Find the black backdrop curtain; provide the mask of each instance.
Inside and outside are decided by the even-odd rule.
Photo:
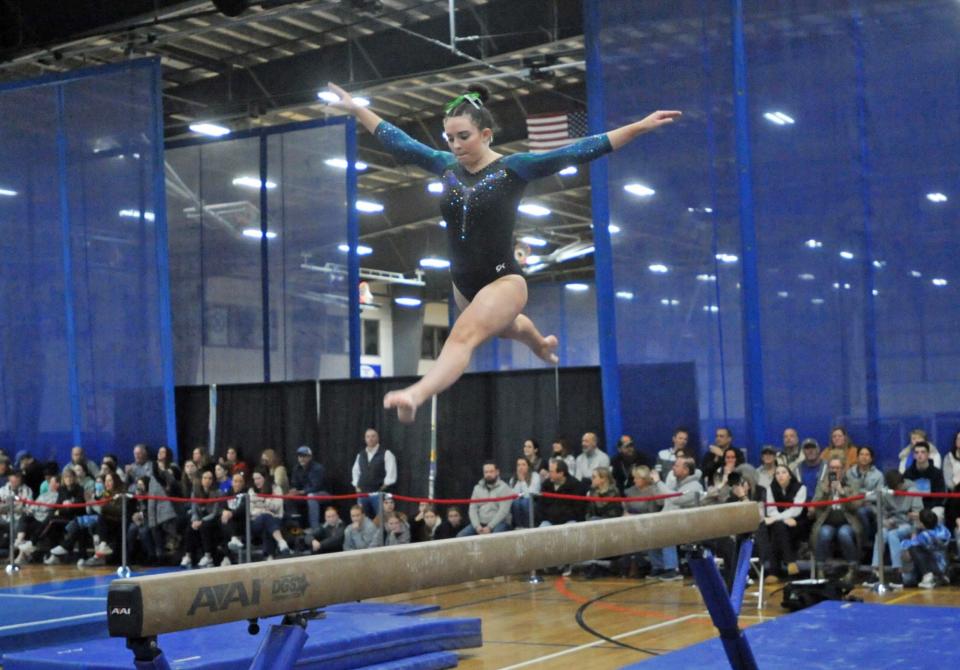
[[[208,446],[209,436],[209,417],[210,413],[209,392],[209,386],[182,386],[175,389],[175,405],[178,445],[179,452],[176,457],[180,463],[189,458],[194,447],[201,446],[206,450]]]

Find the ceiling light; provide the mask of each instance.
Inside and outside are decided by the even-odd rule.
[[[934,192],[926,194],[926,198],[932,202],[939,203],[946,202],[948,199],[946,195],[942,193],[938,192]]]
[[[675,306],[679,305],[679,300],[675,299],[662,298],[660,301],[660,304],[666,306]]]
[[[615,224],[611,224],[608,226],[608,230],[610,234],[616,234],[620,232],[621,232],[621,228]]]
[[[450,267],[450,261],[446,259],[431,257],[420,259],[419,264],[422,268],[439,269],[445,269]]]
[[[17,195],[17,191],[0,187],[0,195],[12,197]]]
[[[447,223],[444,219],[440,219],[442,220],[439,220],[438,224],[441,228],[445,228],[447,227]]]
[[[357,199],[356,204],[356,210],[365,213],[378,213],[383,211],[384,207],[382,204],[370,201]]]
[[[812,298],[810,303],[817,305],[823,304],[825,302],[824,299],[820,298]]]
[[[341,99],[336,94],[331,91],[321,91],[317,93],[317,97],[321,100],[328,103],[334,103],[339,101]]]
[[[739,260],[737,255],[724,253],[719,253],[714,257],[723,263],[729,263],[727,264],[735,263]]]
[[[246,237],[258,239],[262,239],[264,237],[264,233],[261,229],[253,228],[242,229],[242,235]],[[266,239],[273,239],[277,237],[277,233],[272,231],[267,231],[265,235]]]
[[[709,213],[707,214],[713,213],[713,208],[709,207],[705,207],[704,210],[705,213]]]
[[[765,119],[776,125],[791,125],[795,123],[795,120],[791,117],[780,111],[776,111],[772,112],[768,112],[763,115]]]
[[[343,158],[332,158],[324,160],[324,163],[329,166],[340,169],[347,169],[348,165],[348,161]],[[367,170],[368,166],[364,161],[355,161],[355,168],[359,171]]]
[[[838,282],[834,282],[831,286],[835,289],[839,289],[840,288],[840,284]]]
[[[590,288],[587,284],[581,283],[567,283],[564,287],[568,290],[576,292],[581,292],[586,291]]]
[[[648,197],[654,195],[657,191],[639,183],[629,183],[623,187],[625,191],[639,197]]]
[[[522,236],[521,241],[531,246],[538,247],[542,247],[547,245],[547,241],[545,239],[533,236]]]
[[[522,204],[518,207],[518,211],[525,214],[538,217],[542,217],[551,214],[551,210],[540,205],[529,203],[531,204]]]
[[[879,294],[879,290],[877,289],[873,289],[872,291],[872,295],[874,296],[878,296]]]
[[[816,239],[811,238],[805,241],[804,244],[807,247],[812,249],[819,248],[823,246],[822,242]]]
[[[626,300],[632,300],[634,297],[634,293],[629,291],[616,291],[616,297]]]
[[[798,278],[805,281],[811,281],[815,279],[814,275],[810,273],[802,273],[798,275]]]
[[[423,303],[419,298],[411,297],[398,297],[393,300],[397,304],[406,307],[418,307]]]
[[[665,265],[660,263],[656,263],[648,266],[649,271],[660,274],[667,273],[670,269]]]
[[[438,194],[443,193],[444,188],[442,182],[437,181],[433,181],[429,183],[427,188],[430,193]]]
[[[141,213],[139,210],[129,209],[123,209],[118,212],[118,215],[123,218],[141,219]],[[143,219],[152,222],[155,220],[155,214],[149,211],[143,212]]]
[[[590,254],[594,252],[594,245],[589,245],[587,246],[574,246],[566,251],[558,255],[557,262],[563,262]]]
[[[922,273],[918,271],[914,270],[910,270],[910,275],[915,278],[920,278],[922,277]]]
[[[931,281],[933,285],[938,286],[945,286],[949,283],[946,279],[942,278],[933,278]]]
[[[363,245],[357,245],[357,256],[363,256],[371,254],[373,251],[371,247]],[[341,244],[337,247],[341,252],[345,252],[345,253],[349,251],[349,246],[346,244]]]
[[[705,312],[715,313],[719,312],[719,307],[716,305],[704,305],[702,309]]]
[[[525,262],[528,265],[534,265],[538,264],[542,262],[541,256],[537,255],[530,255],[526,257]]]
[[[777,295],[781,298],[785,298],[789,297],[789,293],[786,291],[778,291]]]
[[[353,96],[354,103],[361,107],[367,107],[371,104],[369,99],[364,97],[358,96]]]
[[[852,252],[844,250],[839,252],[840,257],[847,260],[852,260],[855,256]]]
[[[528,274],[532,274],[548,266],[544,263],[540,263],[528,267],[524,269],[524,272]]]
[[[878,260],[874,260],[872,265],[876,268],[880,269],[886,266],[886,261]]]
[[[578,173],[578,168],[575,166],[570,166],[558,172],[559,175],[564,176],[569,176],[574,175]]]
[[[251,188],[259,189],[262,187],[262,183],[260,179],[252,176],[242,176],[233,179],[232,184],[236,186],[241,186]],[[277,184],[273,181],[267,180],[264,185],[268,189],[276,188]]]
[[[712,274],[699,274],[695,277],[698,281],[707,282],[711,282],[716,281],[716,276]]]
[[[211,123],[203,122],[189,124],[190,130],[199,134],[214,137],[219,137],[230,134],[231,130],[226,127]]]

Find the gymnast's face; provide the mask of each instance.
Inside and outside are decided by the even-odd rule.
[[[444,118],[444,134],[450,149],[455,155],[461,164],[470,164],[482,160],[488,150],[492,137],[492,132],[489,128],[480,130],[468,115]]]

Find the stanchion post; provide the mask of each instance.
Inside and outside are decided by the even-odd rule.
[[[16,532],[15,511],[16,495],[11,495],[9,502],[9,547],[8,564],[5,569],[7,574],[11,575],[19,572],[20,568],[15,562],[15,542]]]
[[[245,563],[252,563],[251,552],[252,539],[251,522],[251,496],[249,491],[244,494],[245,518],[245,545],[244,549],[245,559]]]
[[[878,567],[878,574],[879,580],[877,584],[873,586],[872,591],[878,594],[884,594],[890,590],[886,583],[884,565],[884,525],[885,521],[884,516],[884,498],[885,492],[882,486],[877,491],[877,534],[875,540],[875,553],[879,554]]]
[[[131,574],[128,564],[128,554],[127,543],[128,527],[127,502],[129,495],[127,492],[121,494],[121,565],[117,570],[118,577],[123,578],[129,578]]]
[[[529,502],[529,510],[528,515],[530,528],[535,528],[535,494],[529,491],[524,495],[528,496]],[[532,569],[528,581],[529,584],[541,584],[544,580],[538,573],[536,569]]]

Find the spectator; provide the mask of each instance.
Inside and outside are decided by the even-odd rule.
[[[118,460],[115,454],[105,454],[102,458],[98,477],[102,477],[109,472],[118,472]]]
[[[13,469],[9,458],[4,454],[0,454],[0,487],[6,485],[9,474]]]
[[[179,519],[178,510],[172,501],[156,499],[180,494],[178,482],[173,477],[174,472],[173,468],[167,469],[158,465],[154,470],[154,476],[147,478],[147,493],[155,498],[148,501],[146,506],[147,514],[147,524],[157,560],[162,559],[164,552],[174,555],[179,547],[180,535],[178,531]]]
[[[221,503],[214,501],[220,493],[215,483],[214,475],[211,469],[205,469],[200,476],[199,483],[190,496],[203,501],[191,503],[190,519],[185,538],[185,551],[181,561],[181,567],[188,568],[192,567],[195,555],[202,549],[202,554],[197,567],[208,567],[213,565],[217,542],[216,537],[219,526]]]
[[[249,486],[244,471],[239,471],[231,477],[231,490],[227,493],[233,497],[224,503],[220,513],[220,538],[229,538],[225,546],[225,550],[221,550],[224,556],[221,562],[221,566],[232,564],[231,553],[238,553],[245,548],[245,542],[241,538],[246,536],[246,502],[243,496],[247,493]]]
[[[930,459],[935,467],[942,469],[942,460],[938,449],[935,444],[928,440],[926,431],[918,428],[911,431],[909,435],[909,442],[900,452],[898,456],[899,460],[899,469],[901,473],[905,473],[908,468],[914,463],[914,448],[917,443],[921,442],[925,442],[929,445]]]
[[[803,507],[785,507],[780,505],[805,503],[807,497],[805,487],[794,475],[787,465],[781,464],[776,466],[774,478],[766,492],[766,504],[764,509],[763,522],[758,534],[767,536],[758,543],[758,550],[764,546],[764,552],[760,554],[767,574],[777,581],[784,575],[784,564],[787,578],[798,576],[797,554],[802,528],[800,522],[804,511]]]
[[[383,541],[380,529],[368,518],[360,505],[355,505],[350,509],[351,523],[345,530],[343,551],[358,550],[381,546]]]
[[[755,469],[745,463],[728,475],[726,485],[722,488],[718,503],[756,502],[761,510],[766,497],[766,489],[756,486]],[[723,536],[705,541],[703,545],[719,558],[723,559],[723,573],[728,592],[732,592],[736,572],[738,549],[747,538],[751,537],[751,532],[735,536]],[[765,546],[766,536],[760,533],[758,527],[752,535],[756,538],[758,552],[761,556],[769,554],[769,548]]]
[[[513,490],[504,482],[500,478],[499,468],[493,461],[488,461],[483,464],[483,477],[474,488],[471,495],[471,500],[478,500],[482,502],[471,502],[468,511],[470,522],[463,530],[458,533],[458,537],[464,537],[479,534],[480,535],[510,530],[511,499],[495,502],[485,502],[484,499],[507,497],[513,495]]]
[[[943,460],[943,472],[946,491],[953,493],[960,493],[960,430],[953,437],[950,450]],[[949,498],[945,507],[945,524],[948,529],[955,528],[960,517],[960,498]]]
[[[299,496],[327,496],[325,469],[320,463],[314,460],[312,450],[309,446],[303,445],[296,450],[298,463],[293,471],[290,483],[291,487],[288,493]],[[320,518],[321,500],[311,499],[306,501],[291,501],[290,508],[302,514],[306,510],[307,514],[308,528],[315,529],[321,525]]]
[[[144,476],[153,476],[154,471],[153,464],[149,457],[149,452],[145,444],[138,444],[133,447],[133,454],[134,462],[126,465],[124,468],[124,484],[130,486],[135,486],[135,482],[140,478]]]
[[[836,426],[831,430],[830,439],[830,444],[823,451],[821,456],[826,462],[833,458],[840,458],[844,463],[845,470],[853,467],[857,462],[858,449],[852,442],[846,429],[841,426]]]
[[[714,444],[709,445],[708,449],[701,462],[701,469],[707,482],[711,482],[717,470],[722,469],[724,452],[728,448],[733,447],[733,435],[731,430],[727,427],[718,427],[715,432],[715,437]],[[661,479],[666,479],[664,478],[661,473]]]
[[[127,542],[129,557],[136,563],[138,558],[148,565],[159,562],[160,555],[149,525],[148,503],[152,501],[137,498],[131,501],[129,505],[133,511],[127,527]],[[148,494],[151,477],[145,476],[136,480],[134,492],[136,496],[142,496]]]
[[[74,552],[83,542],[87,534],[85,531],[94,529],[99,521],[99,508],[95,506],[88,506],[84,511],[76,513],[65,525],[62,539],[59,543],[52,547],[49,554],[44,560],[45,565],[59,565],[63,559]],[[107,494],[102,480],[98,479],[90,491],[83,489],[83,499],[89,502],[94,502],[105,498]],[[92,482],[83,467],[78,464],[72,464],[73,471],[78,480],[82,477]],[[99,535],[93,535],[94,548],[100,543]],[[81,486],[79,482],[71,488],[74,494]],[[79,553],[83,555],[82,545]]]
[[[161,484],[168,495],[174,495],[168,492],[177,487],[182,474],[181,468],[176,464],[172,450],[167,446],[163,445],[158,448],[156,456],[155,467],[155,477]]]
[[[411,543],[411,532],[408,523],[399,515],[395,513],[387,516],[385,546],[391,546],[405,544]]]
[[[576,469],[576,458],[572,455],[570,446],[568,442],[565,438],[558,438],[551,444],[551,458],[562,458],[567,464],[568,473],[574,473]],[[541,477],[541,482],[545,482],[549,476],[549,459],[542,464],[542,468],[539,473]]]
[[[795,473],[796,469],[804,458],[800,444],[798,433],[794,428],[788,427],[783,431],[782,442],[783,447],[777,456],[777,463],[786,466]]]
[[[714,470],[712,476],[705,476],[704,484],[708,492],[716,497],[719,491],[727,485],[727,478],[739,466],[744,462],[742,452],[738,449],[732,447],[728,447],[724,449],[721,460],[717,462],[718,466]]]
[[[285,494],[290,490],[290,484],[287,471],[276,451],[272,448],[268,448],[261,453],[261,465],[267,467],[276,484],[281,490]]]
[[[87,459],[83,447],[79,446],[74,446],[71,450],[71,459],[69,464],[63,467],[64,472],[73,465],[79,465],[85,469],[89,477],[94,479],[98,476],[99,470],[97,466],[94,462]]]
[[[449,506],[446,511],[446,518],[434,532],[434,539],[438,540],[456,537],[459,532],[463,529],[464,523],[464,519],[460,508],[456,506]]]
[[[185,461],[180,483],[180,489],[185,497],[189,497],[196,488],[200,486],[200,471],[194,460]]]
[[[842,555],[848,566],[847,581],[856,582],[859,568],[858,560],[862,535],[861,525],[857,513],[860,501],[849,501],[816,508],[811,538],[817,563],[822,567],[833,555],[834,543],[838,541]],[[828,477],[820,481],[814,496],[814,502],[827,501],[836,501],[854,496],[859,492],[846,477],[843,457],[835,456],[828,461]]]
[[[25,506],[19,501],[14,503],[13,520],[10,515],[10,501],[12,497],[21,500],[33,500],[33,493],[30,487],[24,482],[23,474],[18,470],[12,470],[8,476],[8,481],[0,490],[0,528],[5,528],[8,533],[23,541],[23,533],[19,531],[23,523],[24,517],[29,515]]]
[[[513,527],[520,528],[526,528],[531,526],[530,515],[534,505],[532,495],[539,494],[541,487],[540,475],[534,470],[525,456],[517,459],[515,472],[509,484],[513,492],[520,496],[511,503],[511,514]]]
[[[672,470],[676,483],[670,486],[660,481],[658,474],[652,473],[659,493],[680,493],[680,496],[664,499],[663,512],[696,507],[703,489],[695,470],[694,460],[682,456],[675,461]],[[663,581],[674,581],[682,578],[678,571],[679,563],[676,546],[672,546],[653,550],[649,554],[653,569],[651,576],[657,577]]]
[[[807,502],[811,501],[820,481],[826,477],[827,469],[826,463],[821,460],[819,443],[814,439],[808,438],[803,441],[802,447],[803,459],[794,472],[797,478],[805,487],[807,494]]]
[[[665,474],[671,471],[673,464],[679,456],[684,455],[693,456],[688,452],[689,432],[686,428],[680,427],[674,430],[672,437],[672,444],[670,448],[660,450],[657,455],[657,461],[654,468],[661,478],[665,478]]]
[[[310,538],[310,548],[313,553],[334,553],[343,551],[345,527],[337,510],[334,506],[328,506],[324,512],[324,524]]]
[[[622,435],[619,439],[617,445],[617,452],[611,460],[610,467],[617,488],[622,491],[632,483],[632,468],[637,465],[645,464],[649,465],[645,456],[637,451],[635,443],[629,435]]]
[[[591,480],[591,487],[588,492],[588,497],[595,498],[613,498],[620,497],[620,493],[614,481],[610,468],[604,467],[599,467],[594,470]],[[592,500],[587,503],[586,514],[586,520],[617,518],[622,516],[624,512],[623,503],[616,501],[612,502]]]
[[[883,488],[884,476],[874,465],[874,450],[868,446],[863,446],[858,449],[857,464],[847,471],[847,477],[856,487],[863,494],[879,492]],[[864,545],[868,547],[874,545],[874,538],[877,533],[877,524],[876,501],[868,498],[864,500],[857,512],[863,531]]]
[[[592,479],[593,471],[598,467],[610,467],[610,459],[608,455],[598,448],[598,439],[595,433],[589,432],[582,436],[581,444],[582,450],[575,460],[575,478],[580,480],[585,490],[589,485]]]
[[[198,472],[206,468],[210,463],[210,457],[206,447],[202,445],[198,445],[191,451],[191,459],[196,467]]]
[[[22,482],[33,492],[37,492],[44,481],[44,476],[43,467],[33,457],[27,450],[21,450],[16,454],[15,463],[15,467],[20,470],[22,477]]]
[[[943,473],[930,460],[930,447],[927,442],[919,441],[914,446],[914,462],[904,473],[905,478],[913,481],[918,491],[924,493],[944,493],[946,489]],[[923,508],[934,510],[942,519],[944,511],[944,498],[936,497],[923,497]]]
[[[225,495],[229,493],[232,487],[232,468],[226,462],[217,462],[214,466],[214,474],[217,488],[220,493]]]
[[[895,492],[917,492],[914,484],[908,480],[896,469],[890,469],[884,475],[884,484],[895,494],[883,496],[884,512],[883,544],[874,543],[872,567],[878,571],[886,546],[889,550],[893,572],[888,580],[894,584],[902,583],[902,542],[912,536],[915,524],[919,521],[919,514],[923,506],[920,498],[909,496],[896,496]],[[879,582],[879,577],[875,576],[869,583]]]
[[[435,508],[432,504],[421,502],[418,514],[411,524],[411,537],[413,542],[420,542],[429,541],[435,539],[436,532],[442,524],[439,516]]]
[[[360,450],[355,459],[352,468],[352,485],[357,493],[377,494],[392,492],[397,480],[397,467],[395,455],[389,449],[381,448],[379,434],[374,428],[368,428],[364,433],[365,448]],[[372,495],[359,500],[368,517],[373,518],[379,514],[379,495]]]
[[[575,522],[581,520],[583,516],[583,505],[580,501],[558,498],[544,497],[539,500],[539,518],[541,527]],[[570,477],[566,459],[555,457],[549,460],[549,475],[547,480],[542,483],[542,493],[549,494],[577,495],[580,491],[578,484]]]
[[[98,513],[98,518],[93,530],[95,538],[99,536],[99,544],[95,540],[93,557],[78,562],[78,567],[93,567],[105,565],[106,558],[120,549],[120,538],[122,525],[128,523],[131,512],[129,506],[125,518],[122,500],[126,492],[125,487],[120,474],[113,472],[107,472],[103,478],[104,491],[101,500],[106,500],[106,503],[95,508]]]
[[[45,506],[31,506],[25,508],[19,524],[15,541],[15,548],[18,552],[15,558],[16,564],[21,565],[29,562],[39,542],[41,533],[46,527],[47,522],[54,510]],[[49,476],[45,492],[37,496],[36,501],[49,504],[57,503],[59,496],[60,477],[56,474]]]
[[[226,467],[228,471],[228,475],[231,476],[237,472],[244,472],[247,476],[249,473],[249,466],[243,461],[238,449],[233,446],[229,446],[225,452],[225,456],[221,461]]]
[[[772,446],[768,445],[761,450],[761,461],[756,473],[757,485],[767,490],[770,486],[774,478],[777,464],[777,452]]]
[[[632,470],[633,485],[624,491],[625,498],[644,498],[655,497],[658,493],[652,474],[651,468],[645,465],[637,465]],[[651,501],[641,501],[625,502],[624,507],[624,515],[631,515],[653,513],[661,510],[662,501],[653,500]],[[646,554],[638,553],[623,557],[620,564],[626,563],[626,569],[621,571],[631,578],[637,578],[641,576],[641,561],[645,561]]]
[[[530,437],[523,442],[522,451],[523,455],[529,463],[531,471],[539,475],[540,470],[545,467],[540,452],[539,443]]]
[[[922,529],[912,538],[903,542],[903,547],[909,551],[911,567],[909,576],[904,579],[905,584],[914,585],[918,576],[923,575],[917,586],[929,589],[949,583],[945,574],[947,562],[946,556],[947,546],[950,540],[950,532],[940,521],[938,517],[932,510],[924,509],[918,513]]]
[[[261,466],[254,470],[252,477],[253,484],[250,493],[251,537],[260,537],[264,554],[269,558],[290,555],[291,551],[282,534],[283,500],[279,498],[268,498],[263,494],[280,495],[279,487],[274,484],[268,470]]]

